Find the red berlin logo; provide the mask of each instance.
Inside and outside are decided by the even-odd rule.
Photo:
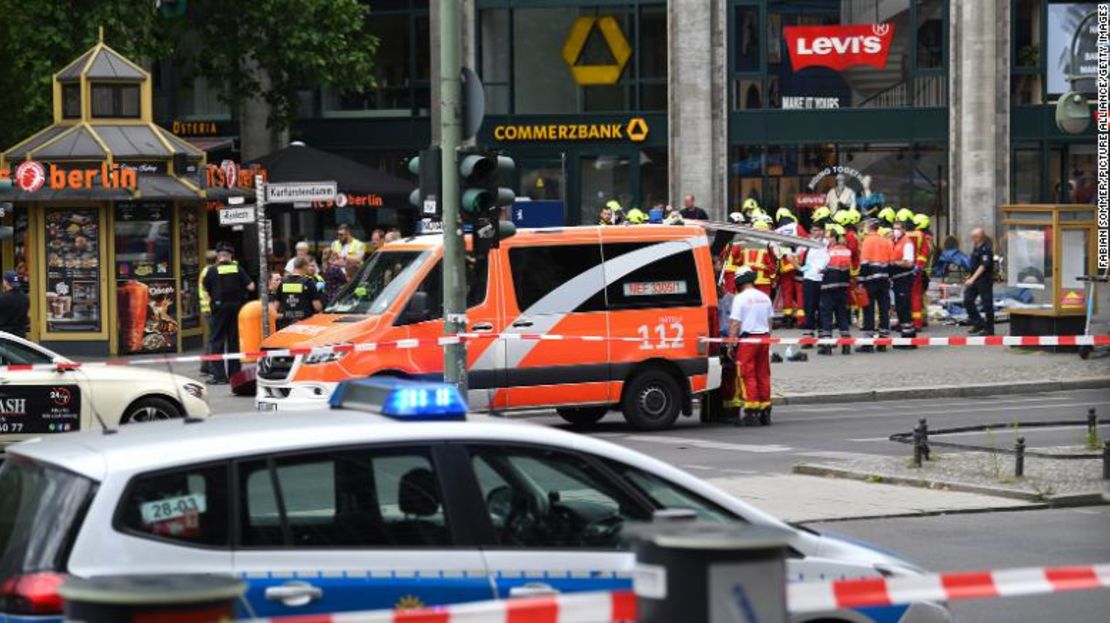
[[[894,27],[889,23],[876,24],[825,26],[786,26],[784,31],[794,72],[812,66],[822,66],[838,71],[854,66],[863,65],[883,69],[886,65],[893,37]]]
[[[21,189],[26,192],[34,192],[40,189],[45,184],[46,178],[46,173],[44,167],[36,161],[25,161],[16,168],[15,174],[16,182]]]

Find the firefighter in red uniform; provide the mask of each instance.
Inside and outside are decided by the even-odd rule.
[[[903,208],[897,212],[897,220],[903,223],[905,230],[905,235],[911,239],[915,250],[913,283],[910,294],[911,318],[915,333],[923,328],[924,322],[924,286],[923,273],[930,249],[925,248],[924,232],[918,230],[915,221],[916,215],[907,208]]]
[[[756,274],[755,287],[770,297],[777,277],[777,269],[775,257],[767,243],[753,242],[743,246],[743,260],[742,265],[751,268]],[[765,220],[757,220],[753,225],[753,229],[764,231],[769,231],[770,227]]]
[[[771,398],[770,345],[766,343],[754,344],[743,343],[729,346],[736,354],[738,375],[737,382],[742,399],[743,417],[736,422],[740,425],[769,425],[771,421]],[[771,298],[755,287],[756,273],[747,267],[742,267],[736,274],[736,284],[740,290],[734,299],[730,313],[729,334],[730,338],[757,338],[770,336],[773,311]]]
[[[850,321],[847,308],[847,299],[850,282],[852,255],[844,240],[846,231],[839,224],[829,224],[826,229],[826,234],[831,240],[828,250],[829,261],[825,269],[821,286],[821,328],[819,337],[831,339],[834,316],[841,339],[850,337]],[[832,345],[820,345],[819,354],[832,355]],[[846,355],[851,354],[851,347],[845,343],[842,347],[842,354]]]
[[[932,258],[935,247],[935,238],[929,230],[931,223],[930,217],[923,213],[918,213],[912,218],[917,232],[920,237],[919,241],[920,245],[915,260],[915,265],[918,269],[916,280],[920,281],[918,306],[921,310],[920,325],[915,315],[915,328],[920,329],[928,326],[928,318],[925,312],[928,303],[926,294],[929,286],[929,278],[932,268]]]
[[[781,253],[779,260],[779,277],[778,286],[781,293],[781,311],[787,327],[801,326],[805,318],[801,277],[797,269],[797,265],[792,262],[786,253]],[[804,238],[809,236],[788,208],[782,207],[776,213],[777,223],[777,232]]]
[[[733,241],[728,244],[720,251],[719,256],[722,268],[719,282],[726,293],[735,293],[734,277],[735,273],[742,264],[742,255],[739,250],[740,246],[740,241]],[[734,212],[729,215],[729,219],[732,224],[741,225],[745,223],[745,218],[741,212]]]
[[[857,233],[856,224],[861,216],[854,208],[847,210],[840,210],[833,215],[833,221],[844,229],[844,241],[851,253],[851,260],[850,283],[847,295],[847,305],[850,325],[859,314],[865,303],[861,299],[862,290],[857,285],[860,263],[860,241]]]

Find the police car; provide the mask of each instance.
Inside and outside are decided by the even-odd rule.
[[[921,573],[914,565],[872,548],[796,529],[659,460],[607,442],[533,424],[466,415],[465,404],[453,387],[373,379],[341,385],[328,418],[307,418],[298,414],[248,415],[149,424],[106,436],[92,431],[25,442],[10,448],[0,481],[0,622],[57,620],[62,610],[57,590],[65,576],[182,572],[232,574],[248,584],[242,615],[264,617],[412,607],[556,593],[630,588],[633,558],[620,539],[628,522],[651,521],[658,511],[673,509],[710,521],[745,522],[788,529],[792,534],[788,570],[791,581]],[[919,604],[808,615],[795,621],[886,622],[951,621],[943,605]]]
[[[37,344],[5,332],[0,332],[0,454],[5,445],[36,436],[63,433],[105,426],[193,416],[202,417],[210,414],[204,385],[186,377],[155,369],[118,366],[81,366]]]

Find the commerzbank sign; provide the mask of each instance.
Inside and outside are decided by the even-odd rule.
[[[602,123],[515,124],[499,124],[492,127],[493,140],[500,142],[516,142],[535,141],[539,142],[572,141],[621,141],[640,142],[645,141],[649,133],[649,128],[645,119],[637,117],[624,122]]]

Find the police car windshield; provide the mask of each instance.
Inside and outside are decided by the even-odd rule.
[[[335,300],[325,311],[329,313],[356,314],[380,314],[385,312],[397,298],[406,283],[410,282],[431,252],[432,251],[381,251],[368,256],[354,278],[340,292]]]

